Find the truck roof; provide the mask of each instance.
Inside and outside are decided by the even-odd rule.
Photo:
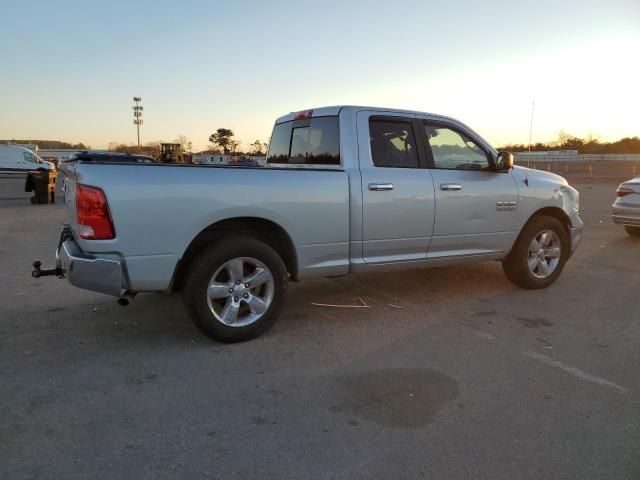
[[[338,115],[343,110],[362,111],[360,110],[377,111],[382,113],[389,112],[412,114],[428,115],[428,116],[445,120],[455,120],[449,117],[426,112],[394,108],[384,107],[358,106],[354,105],[339,105],[335,106],[330,106],[305,109],[295,112],[291,112],[276,119],[276,124],[294,120],[298,115],[312,112],[312,117],[334,116]]]

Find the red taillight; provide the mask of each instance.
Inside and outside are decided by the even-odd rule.
[[[76,207],[78,226],[78,232],[81,238],[95,240],[115,239],[115,233],[109,210],[107,201],[103,191],[99,188],[78,184],[76,191]]]
[[[298,112],[295,116],[295,120],[301,120],[308,119],[312,118],[313,110],[307,110],[309,111]]]
[[[634,190],[630,189],[631,188],[619,187],[616,192],[616,196],[619,197],[623,197],[630,194],[634,193]]]

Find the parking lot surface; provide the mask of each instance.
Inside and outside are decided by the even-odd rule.
[[[296,479],[631,479],[640,479],[640,242],[609,221],[610,207],[619,179],[575,179],[586,225],[582,245],[555,285],[543,291],[522,291],[507,281],[498,262],[388,274],[314,280],[291,285],[287,307],[275,327],[262,337],[244,344],[222,345],[202,336],[188,320],[177,295],[141,294],[126,309],[117,305],[114,298],[81,290],[55,278],[31,279],[30,264],[36,258],[52,266],[59,225],[66,219],[62,205],[31,205],[16,179],[0,180],[0,479],[175,479],[179,478]],[[361,299],[371,308],[345,309],[315,306],[311,303],[358,305]]]

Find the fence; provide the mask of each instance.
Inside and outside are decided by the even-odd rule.
[[[569,159],[564,157],[553,160],[550,158],[532,160],[531,158],[524,159],[521,157],[515,159],[515,164],[534,169],[552,172],[564,176],[574,178],[582,177],[600,179],[607,181],[622,181],[640,175],[640,161],[636,160],[619,160],[615,161],[609,158],[608,161],[600,161],[600,155],[596,155],[597,160],[578,158]],[[592,157],[587,155],[577,157]]]
[[[540,162],[544,163],[555,162],[584,162],[609,161],[640,162],[640,154],[547,154],[547,152],[514,152],[515,162],[520,164]]]

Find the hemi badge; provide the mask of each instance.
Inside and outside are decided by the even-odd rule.
[[[496,210],[499,211],[512,211],[516,210],[517,204],[517,202],[513,201],[510,201],[506,202],[497,202],[496,205]]]

